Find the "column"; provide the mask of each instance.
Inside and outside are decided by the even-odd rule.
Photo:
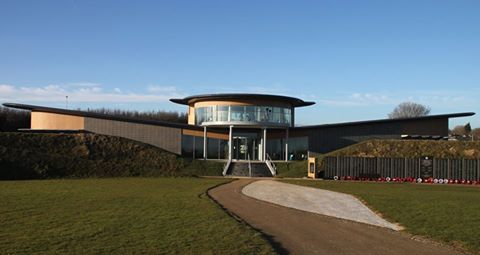
[[[267,139],[267,130],[265,127],[263,130],[263,147],[262,145],[263,149],[263,161],[266,161],[266,149],[267,145],[266,147]]]
[[[204,134],[203,138],[204,136],[203,152],[203,158],[206,159],[207,159],[207,128],[208,127],[204,126]]]
[[[229,133],[228,150],[228,160],[231,161],[232,159],[232,142],[233,138],[232,140],[233,134],[233,126],[229,126]]]
[[[287,128],[286,131],[285,146],[285,161],[288,161],[288,146],[289,132],[289,128]]]

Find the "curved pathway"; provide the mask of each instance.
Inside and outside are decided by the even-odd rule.
[[[209,191],[209,195],[231,213],[242,219],[250,225],[264,233],[271,241],[279,253],[302,254],[430,254],[434,255],[461,254],[447,246],[441,246],[426,240],[416,238],[404,233],[360,223],[330,217],[294,209],[258,200],[242,194],[242,188],[256,180],[248,179],[242,179],[215,188]]]

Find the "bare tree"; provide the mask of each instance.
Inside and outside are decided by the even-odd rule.
[[[473,140],[478,141],[480,140],[480,128],[474,128],[471,132],[471,134],[473,138]]]
[[[454,127],[451,133],[454,136],[465,136],[467,133],[465,129],[465,126],[463,125],[458,125]]]
[[[400,104],[387,116],[391,119],[405,118],[409,118],[425,116],[429,114],[431,110],[430,107],[420,104],[412,102],[404,102]]]

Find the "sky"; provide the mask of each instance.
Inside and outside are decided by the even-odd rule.
[[[16,1],[1,0],[0,5],[0,103],[11,102],[65,108],[67,95],[69,109],[105,107],[145,111],[152,110],[186,111],[186,107],[169,102],[168,99],[207,93],[262,93],[292,96],[317,103],[313,106],[296,109],[296,122],[300,125],[332,123],[386,118],[396,105],[407,100],[430,106],[433,114],[460,112],[478,112],[475,116],[450,120],[451,127],[469,122],[475,127],[480,127],[480,1],[451,0],[375,1],[320,0],[316,1],[234,1],[230,0],[212,1],[72,1]]]

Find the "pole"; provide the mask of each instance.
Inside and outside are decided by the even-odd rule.
[[[267,160],[266,159],[266,151],[267,135],[266,128],[264,128],[263,131],[264,142],[263,147],[264,148],[263,151],[263,161]]]
[[[233,138],[232,140],[233,130],[233,126],[229,126],[229,139],[228,146],[229,144],[228,155],[228,160],[231,161],[232,159],[232,142]]]
[[[204,141],[203,148],[203,157],[206,161],[207,157],[207,129],[205,125],[204,127],[204,139],[203,143]]]
[[[288,147],[289,133],[289,129],[287,126],[286,132],[285,147],[285,160],[287,163],[288,159]]]

